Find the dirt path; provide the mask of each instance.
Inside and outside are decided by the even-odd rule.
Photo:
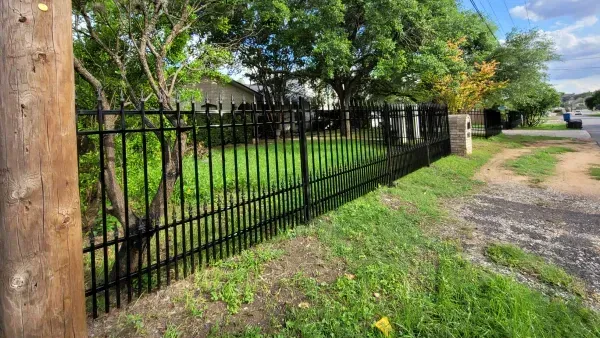
[[[591,178],[588,173],[591,164],[600,164],[600,148],[593,142],[570,141],[550,141],[537,143],[525,148],[507,149],[497,155],[481,169],[476,178],[489,184],[475,196],[448,205],[459,219],[458,223],[450,226],[447,235],[461,238],[467,253],[476,261],[483,264],[489,263],[483,253],[488,244],[496,242],[513,243],[528,251],[536,253],[561,266],[566,270],[584,281],[592,298],[600,296],[600,181]],[[555,176],[550,177],[540,184],[532,186],[526,177],[516,175],[505,167],[506,161],[540,148],[558,145],[567,146],[578,151],[560,155]]]
[[[600,180],[592,178],[589,174],[589,166],[596,165],[600,166],[600,147],[594,142],[578,142],[575,146],[576,152],[571,152],[560,155],[560,161],[557,167],[556,175],[548,179],[543,185],[565,193],[588,197],[600,200]]]

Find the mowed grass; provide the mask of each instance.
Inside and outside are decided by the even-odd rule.
[[[532,127],[521,127],[517,129],[534,130],[567,130],[566,123],[542,123],[542,124]]]
[[[379,337],[384,336],[372,325],[384,316],[388,318],[392,328],[391,337],[589,337],[600,335],[600,319],[598,314],[586,308],[578,300],[570,301],[548,297],[508,277],[490,272],[465,260],[456,244],[426,235],[423,228],[442,226],[447,215],[440,203],[445,199],[459,197],[470,193],[482,183],[472,179],[473,174],[495,153],[507,146],[516,147],[523,144],[506,137],[475,141],[475,153],[469,158],[450,156],[398,180],[393,187],[383,187],[340,208],[314,221],[310,227],[303,230],[315,236],[331,250],[332,254],[345,262],[347,273],[331,284],[317,283],[314,279],[300,276],[296,279],[296,286],[307,296],[306,306],[289,308],[285,313],[285,324],[269,336],[288,337]],[[250,326],[236,336],[257,337],[265,336],[260,327]]]
[[[510,244],[498,244],[493,244],[486,248],[486,253],[489,258],[496,263],[505,266],[516,269],[526,274],[532,275],[545,283],[563,288],[577,295],[585,295],[585,289],[582,283],[572,276],[568,274],[565,270],[553,264],[547,262],[540,256],[526,252],[517,246]]]
[[[593,166],[589,168],[589,173],[591,177],[597,180],[600,180],[600,166]]]
[[[513,160],[507,161],[506,166],[516,173],[516,174],[529,177],[532,183],[540,183],[547,177],[552,176],[555,172],[555,168],[558,161],[557,155],[573,151],[573,149],[566,147],[554,146],[532,150],[532,152],[521,156]]]

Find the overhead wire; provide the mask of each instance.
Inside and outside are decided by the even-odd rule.
[[[501,23],[501,22],[494,9],[490,2],[490,0],[486,0],[491,10],[493,15],[496,19],[498,25],[500,29],[505,36],[506,32]],[[484,9],[485,12],[485,7]],[[482,6],[484,7],[486,6]]]
[[[529,26],[530,29],[531,27],[531,22],[528,9],[527,6],[527,1],[525,1],[525,6],[524,6],[526,13],[527,18]]]
[[[497,42],[499,45],[499,41],[483,15],[475,3],[474,0],[470,0],[471,3],[473,7],[476,11],[479,16],[486,26],[489,31]]]
[[[513,26],[513,27],[517,27],[516,26],[514,22],[513,18],[507,5],[506,0],[503,0],[504,5],[507,11]]]

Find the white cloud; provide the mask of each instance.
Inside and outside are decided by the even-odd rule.
[[[557,80],[551,82],[557,90],[561,92],[570,93],[580,93],[590,91],[600,90],[600,76],[590,76],[578,79],[573,79]]]
[[[594,26],[600,20],[595,16],[587,16],[571,25],[552,31],[541,31],[555,42],[556,51],[565,58],[571,58],[582,57],[591,55],[600,54],[600,35],[592,35],[582,36],[578,35],[578,31],[584,28]]]
[[[599,21],[596,16],[588,16],[581,19],[572,24],[556,30],[546,31],[540,31],[553,40],[556,47],[556,51],[562,56],[563,62],[554,62],[548,63],[549,67],[550,81],[555,84],[558,90],[571,93],[596,90],[600,84],[600,63],[600,34],[595,34],[581,35],[581,31],[589,27],[595,26]]]
[[[600,12],[600,0],[538,0],[536,1],[529,1],[524,5],[516,6],[510,9],[511,15],[524,19],[528,18],[532,21],[537,21],[564,16],[576,18],[580,18],[596,14]]]

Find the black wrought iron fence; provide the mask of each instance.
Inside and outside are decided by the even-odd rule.
[[[138,109],[127,110],[123,101],[118,110],[103,110],[100,101],[96,110],[79,110],[77,114],[80,143],[80,181],[86,238],[84,251],[86,294],[89,310],[95,318],[99,311],[108,311],[137,295],[157,289],[210,263],[234,254],[276,235],[280,231],[307,221],[430,163],[450,153],[447,108],[436,105],[394,105],[363,102],[351,104],[345,115],[338,109],[307,109],[302,102],[265,104],[259,109],[256,103],[241,102],[239,106],[233,101],[225,108],[221,101],[213,111],[208,103],[201,112],[192,101],[186,108],[178,101],[170,111],[162,104],[157,108],[148,109],[143,102]],[[349,121],[350,129],[342,128]]]
[[[518,111],[506,111],[504,115],[504,123],[503,128],[506,129],[513,129],[518,127],[522,125],[523,121],[522,113]]]
[[[500,111],[493,109],[485,109],[481,110],[474,110],[467,112],[470,116],[472,127],[472,137],[484,137],[486,138],[500,134],[502,132],[503,124],[502,116]]]

